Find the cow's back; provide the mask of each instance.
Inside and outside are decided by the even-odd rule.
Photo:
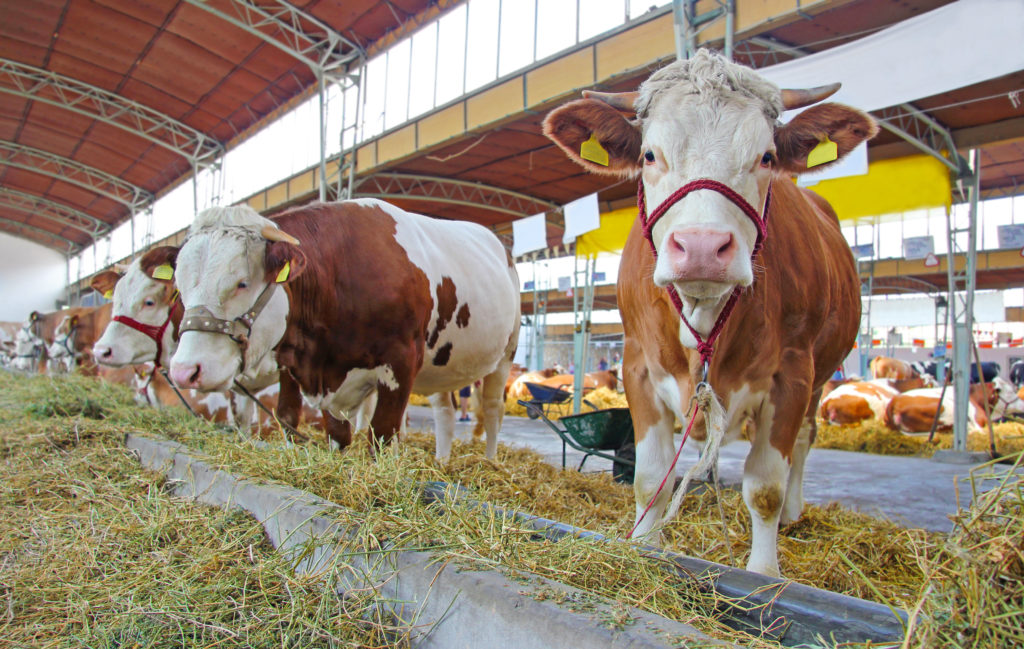
[[[280,227],[303,241],[301,249],[307,260],[304,274],[289,283],[290,297],[289,328],[278,350],[278,359],[291,368],[306,391],[312,386],[336,389],[350,368],[372,368],[383,341],[407,341],[410,353],[423,340],[421,365],[413,390],[424,394],[457,389],[496,369],[508,344],[515,345],[519,320],[519,289],[514,266],[499,240],[485,228],[470,223],[438,220],[408,213],[380,201],[365,200],[309,206],[287,212],[276,219]],[[500,338],[501,353],[495,354],[495,340]]]

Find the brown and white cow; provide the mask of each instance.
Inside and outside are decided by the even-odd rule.
[[[938,410],[939,420],[936,429],[941,431],[952,430],[955,410],[955,398],[953,388],[947,388],[940,403],[941,388],[927,388],[908,391],[893,398],[886,407],[885,422],[889,428],[906,433],[926,433],[930,431]],[[999,391],[993,383],[970,385],[968,405],[967,424],[968,432],[979,432],[988,422],[985,404],[987,398],[989,412],[998,401]]]
[[[215,208],[198,215],[178,256],[177,282],[192,330],[184,330],[171,364],[171,377],[179,386],[203,390],[218,389],[264,365],[278,363],[289,370],[305,393],[340,421],[346,419],[376,390],[377,404],[371,421],[372,437],[388,443],[400,427],[411,390],[429,396],[434,410],[438,459],[449,457],[454,430],[455,410],[446,394],[482,378],[487,457],[494,457],[504,408],[501,396],[516,347],[520,315],[518,279],[513,262],[499,240],[484,227],[471,223],[430,219],[373,199],[313,205],[292,209],[270,221],[247,207]],[[351,431],[345,422],[331,437],[342,448],[350,442]],[[234,330],[234,338],[217,332]]]
[[[815,433],[815,416],[820,390],[853,346],[860,315],[859,283],[853,259],[832,208],[816,194],[797,188],[788,176],[806,171],[808,153],[827,138],[837,144],[840,158],[877,131],[874,121],[862,112],[841,105],[823,104],[807,109],[783,126],[777,120],[783,109],[807,106],[831,94],[839,85],[813,91],[782,91],[749,69],[704,50],[689,60],[676,62],[654,73],[636,92],[613,95],[591,93],[548,114],[543,130],[574,160],[591,171],[622,177],[640,175],[642,196],[651,215],[660,214],[647,241],[640,221],[634,224],[623,253],[618,280],[618,298],[625,334],[623,378],[635,428],[637,534],[657,543],[671,489],[656,491],[672,465],[674,423],[685,420],[703,366],[696,336],[681,321],[682,313],[699,336],[707,339],[734,291],[740,294],[717,340],[707,377],[725,410],[726,441],[738,438],[745,422],[752,423],[753,440],[744,470],[743,495],[752,517],[752,547],[747,569],[777,576],[777,528],[800,517],[803,505],[802,476],[805,458]],[[592,137],[608,152],[608,166],[581,158],[581,145]],[[760,230],[753,219],[759,216],[767,221],[767,234],[757,259],[751,261]],[[703,439],[706,434],[701,416],[694,427],[694,438]],[[666,288],[672,286],[679,299],[679,310]],[[651,512],[641,515],[653,497]]]
[[[871,359],[869,366],[872,374],[872,378],[877,379],[889,378],[894,379],[910,379],[919,376],[917,370],[909,363],[898,359],[882,356],[878,356]]]
[[[65,316],[59,323],[54,333],[54,339],[48,349],[48,370],[52,373],[66,373],[77,369],[86,375],[94,376],[98,374],[98,369],[92,354],[93,345],[103,333],[111,319],[111,304],[106,304],[98,307],[91,307],[81,313]]]
[[[859,381],[842,384],[821,398],[819,414],[824,421],[836,425],[850,425],[873,419],[880,421],[884,420],[886,409],[891,399],[901,392],[885,382],[873,381]]]
[[[179,248],[171,246],[161,246],[152,249],[121,271],[105,271],[94,276],[90,282],[92,289],[111,298],[112,318],[102,335],[93,348],[93,355],[102,364],[111,367],[137,367],[135,386],[142,402],[159,407],[179,407],[182,401],[170,385],[156,369],[156,365],[167,367],[178,343],[178,332],[184,310],[173,281],[173,273]],[[230,391],[213,392],[206,394],[181,389],[181,397],[197,415],[216,422],[233,422],[240,428],[260,435],[277,428],[276,424],[245,395]],[[276,376],[264,388],[253,390],[255,397],[266,407],[293,425],[301,423],[322,424],[322,416],[300,401],[292,405],[286,400],[282,405]],[[166,267],[167,273],[155,272],[162,267]],[[285,380],[290,387],[295,383]]]

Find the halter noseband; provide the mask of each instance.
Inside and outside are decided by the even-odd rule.
[[[647,216],[645,193],[642,177],[638,182],[637,192],[639,216],[644,236],[650,245],[653,254],[656,260],[658,253],[653,237],[653,229],[658,220],[673,206],[693,191],[700,190],[709,190],[716,191],[737,206],[754,224],[757,230],[757,235],[751,255],[751,260],[756,258],[767,235],[767,224],[771,195],[771,184],[769,183],[763,210],[761,214],[741,195],[724,183],[710,179],[699,179],[688,182],[670,195]],[[687,320],[683,314],[683,303],[674,285],[670,283],[666,289],[679,316],[697,342],[697,348],[705,368],[705,373],[714,349],[714,345],[738,299],[740,292],[740,286],[735,287],[718,317],[707,339],[703,338]]]
[[[145,335],[153,340],[156,344],[156,351],[154,372],[162,366],[162,339],[168,326],[172,321],[174,312],[182,304],[177,299],[177,292],[175,292],[174,298],[169,309],[167,318],[161,325],[157,326],[145,324],[127,316],[118,315],[113,317],[112,320],[125,325]],[[175,327],[172,336],[176,340],[179,334],[178,327]]]
[[[229,337],[239,346],[242,358],[242,372],[245,368],[245,353],[247,349],[250,335],[255,320],[267,305],[274,293],[273,289],[278,285],[272,282],[267,284],[250,309],[233,320],[219,319],[205,306],[199,306],[187,309],[184,313],[179,332],[184,333],[188,331],[201,331],[225,335]]]

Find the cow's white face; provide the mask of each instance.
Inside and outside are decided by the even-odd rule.
[[[672,88],[656,94],[643,120],[642,173],[648,214],[681,187],[694,180],[707,179],[719,181],[738,193],[760,214],[772,175],[771,164],[774,154],[773,129],[759,101],[742,96],[708,103],[681,88]],[[695,190],[669,208],[652,229],[653,241],[659,253],[652,280],[659,286],[674,285],[683,303],[683,315],[700,334],[707,335],[734,287],[748,287],[754,278],[751,256],[758,232],[754,223],[735,204],[715,190]]]
[[[166,284],[149,276],[140,268],[140,260],[135,260],[113,288],[111,317],[124,316],[144,324],[159,327],[167,320],[170,308]],[[156,342],[149,336],[120,322],[111,320],[93,348],[93,357],[101,364],[116,367],[146,363],[154,361],[157,350]],[[165,356],[173,353],[173,332],[169,326],[164,333],[163,347]],[[166,358],[159,361],[165,362]]]
[[[182,247],[177,257],[176,282],[186,311],[201,306],[210,310],[215,317],[231,321],[248,311],[266,286],[264,256],[267,241],[260,236],[258,230],[237,227],[203,229],[191,235]],[[205,391],[226,390],[242,372],[243,362],[241,347],[227,335],[201,331],[181,332],[178,346],[171,360],[171,377],[179,386]],[[286,292],[278,286],[265,308],[254,322],[244,358],[245,377],[253,378],[276,367],[271,351],[284,334],[289,304]]]
[[[29,323],[18,330],[15,336],[12,354],[13,358],[10,365],[17,370],[26,371],[34,369],[37,358],[35,354],[45,347],[44,341],[32,333]]]

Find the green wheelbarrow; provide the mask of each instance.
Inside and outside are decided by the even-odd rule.
[[[534,402],[519,400],[518,403],[526,408],[529,413],[534,414],[534,418],[539,417],[561,438],[563,444],[562,467],[566,467],[566,445],[585,454],[576,470],[582,470],[587,459],[592,455],[609,460],[613,463],[613,476],[616,481],[627,483],[633,483],[635,464],[635,450],[632,419],[628,408],[610,408],[560,417],[559,421],[564,429],[547,417],[542,407]]]

